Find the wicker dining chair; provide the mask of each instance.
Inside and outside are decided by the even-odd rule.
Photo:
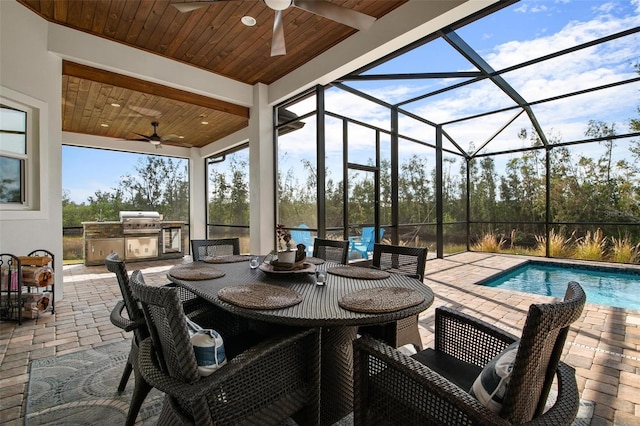
[[[570,282],[563,300],[553,303],[531,304],[520,339],[492,325],[447,307],[436,308],[434,346],[410,357],[377,340],[366,336],[354,342],[354,422],[355,426],[368,424],[499,425],[523,424],[532,425],[570,425],[575,418],[579,407],[579,398],[574,369],[560,360],[570,324],[580,318],[586,299],[585,293],[578,283]],[[504,393],[502,406],[491,410],[470,394],[470,390],[486,364],[487,371],[513,342],[518,342],[509,382]],[[557,399],[546,412],[547,399],[555,376],[558,379]]]
[[[393,273],[398,273],[414,277],[422,281],[424,277],[424,272],[428,249],[423,247],[413,247],[382,244],[376,243],[373,247],[373,257],[371,267]],[[418,325],[419,315],[414,315],[388,324],[360,327],[359,332],[383,340],[388,344],[396,348],[409,344],[413,345],[416,351],[420,352],[423,348]]]
[[[201,260],[205,257],[210,256],[240,255],[240,247],[239,238],[225,238],[222,239],[191,240],[191,254],[194,262]]]
[[[325,260],[338,262],[346,265],[349,252],[350,241],[346,240],[344,241],[315,238],[313,245],[313,257],[320,258]]]
[[[125,331],[134,333],[131,348],[125,368],[117,389],[122,394],[133,370],[135,377],[135,384],[125,424],[129,426],[134,424],[141,406],[152,387],[145,381],[139,373],[137,362],[140,342],[149,336],[143,313],[138,305],[129,285],[129,279],[124,261],[120,260],[117,253],[110,253],[105,260],[105,264],[108,270],[116,275],[118,283],[123,299],[118,302],[111,312],[110,319],[114,325]],[[126,310],[127,316],[122,314]]]
[[[124,391],[133,370],[135,378],[135,384],[126,421],[127,426],[134,424],[140,408],[146,397],[152,388],[139,373],[137,362],[140,342],[150,336],[144,316],[131,289],[125,262],[119,258],[118,253],[111,253],[106,257],[105,262],[107,269],[115,274],[123,299],[118,302],[110,313],[110,320],[112,324],[127,332],[134,332],[130,353],[117,389],[120,394]],[[165,287],[172,287],[177,291],[184,310],[189,318],[194,319],[213,309],[219,309],[187,290],[170,283]],[[239,333],[248,330],[248,321],[225,311],[217,315],[226,315],[226,323],[234,324],[235,332]]]
[[[193,424],[201,425],[252,424],[276,425],[293,416],[300,424],[319,424],[319,350],[320,339],[318,330],[292,329],[290,333],[268,338],[249,346],[249,342],[226,327],[226,323],[214,317],[206,318],[207,312],[197,322],[206,328],[211,326],[222,335],[228,362],[208,376],[200,377],[183,310],[175,288],[146,286],[141,271],[133,271],[130,282],[134,294],[141,303],[151,336],[141,343],[138,363],[143,376],[148,382],[166,394],[162,410],[158,421],[158,425]]]

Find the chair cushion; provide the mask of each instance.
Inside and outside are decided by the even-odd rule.
[[[190,339],[194,352],[197,363],[200,376],[207,376],[211,374],[227,362],[225,352],[224,343],[221,335],[216,331],[212,329],[204,329],[196,323],[185,317],[188,325],[190,335]]]
[[[487,364],[474,382],[469,392],[473,396],[479,400],[479,402],[496,414],[501,410],[505,391],[508,385],[518,349],[519,340],[511,344],[489,362]]]
[[[469,389],[482,370],[482,368],[476,365],[462,361],[446,353],[429,348],[410,356],[433,370],[465,391]]]

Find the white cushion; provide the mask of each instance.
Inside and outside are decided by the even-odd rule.
[[[469,392],[473,396],[483,405],[496,414],[501,410],[505,391],[509,382],[518,348],[519,341],[511,344],[489,362],[485,366],[480,374],[476,379]]]
[[[196,359],[200,376],[207,376],[211,374],[226,363],[226,358],[223,340],[219,333],[212,329],[204,329],[188,318],[186,318],[191,338],[190,339]]]

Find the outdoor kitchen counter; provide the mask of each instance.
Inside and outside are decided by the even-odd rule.
[[[88,266],[95,265],[104,265],[105,257],[111,253],[116,252],[120,257],[128,262],[147,260],[175,259],[183,257],[188,246],[188,227],[184,221],[160,221],[155,232],[146,231],[140,232],[125,232],[122,221],[96,221],[82,222],[83,230],[84,264]],[[133,250],[129,250],[129,246],[144,249],[141,256],[137,256]]]

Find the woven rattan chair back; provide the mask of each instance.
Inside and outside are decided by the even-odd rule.
[[[108,270],[116,275],[117,280],[129,319],[133,322],[144,321],[144,315],[137,302],[133,294],[130,286],[129,277],[126,269],[126,265],[124,261],[120,259],[117,253],[110,253],[105,260],[105,264]],[[138,343],[150,336],[146,327],[138,327],[133,330],[135,338]]]
[[[122,393],[125,389],[132,370],[135,376],[135,381],[125,425],[130,426],[134,424],[142,404],[152,388],[146,380],[141,376],[138,363],[139,345],[143,340],[150,336],[142,310],[139,306],[130,286],[130,282],[126,269],[125,262],[119,259],[117,253],[111,253],[105,260],[105,264],[108,270],[116,275],[123,299],[112,310],[110,318],[113,324],[126,331],[133,331],[134,335],[129,356],[118,387],[118,392]],[[124,302],[124,308],[127,312],[128,319],[121,316]]]
[[[315,238],[313,248],[313,257],[325,259],[323,260],[338,262],[342,264],[347,264],[347,260],[349,252],[349,247],[350,243],[348,240],[344,241],[332,240],[317,238]]]
[[[152,337],[142,342],[138,361],[143,374],[156,387],[167,394],[158,421],[158,425],[195,424],[205,426],[239,424],[279,425],[292,415],[301,416],[300,424],[319,424],[320,376],[319,360],[320,342],[319,330],[288,329],[270,336],[234,335],[226,325],[224,316],[215,315],[217,311],[225,311],[213,305],[194,321],[204,328],[214,327],[224,337],[227,364],[206,377],[200,377],[183,310],[177,289],[166,286],[157,287],[145,285],[141,271],[133,271],[130,278],[133,294],[140,301]]]
[[[375,243],[373,249],[372,267],[390,272],[411,276],[423,280],[427,253],[427,248],[390,245]],[[388,324],[362,327],[358,330],[363,334],[367,334],[383,340],[392,347],[399,347],[409,344],[413,345],[416,351],[421,351],[423,347],[418,324],[419,315],[413,315]]]
[[[376,268],[390,272],[413,276],[421,280],[424,278],[424,272],[427,255],[427,248],[391,245],[375,243],[373,249],[373,254],[372,265]]]
[[[191,253],[194,261],[198,261],[208,256],[212,257],[217,256],[236,255],[240,254],[240,247],[239,238],[227,238],[225,239],[192,240],[191,241]]]
[[[172,377],[187,383],[194,383],[200,379],[197,367],[197,363],[190,339],[185,315],[177,289],[173,287],[154,287],[146,285],[141,271],[137,270],[132,272],[130,279],[130,283],[134,296],[140,301],[147,323],[153,344],[156,349],[161,368]]]
[[[561,356],[570,325],[580,317],[586,301],[586,296],[580,285],[575,282],[569,282],[564,301],[553,303],[531,305],[525,322],[509,385],[505,394],[501,416],[508,419],[513,423],[524,423],[543,413],[548,394]]]

